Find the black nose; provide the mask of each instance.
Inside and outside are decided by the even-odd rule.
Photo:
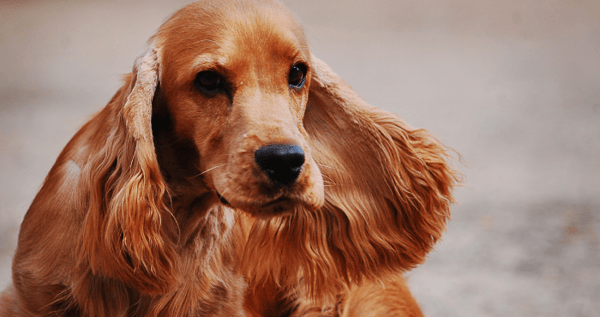
[[[293,145],[268,145],[258,149],[255,153],[255,161],[273,183],[285,186],[292,184],[297,178],[305,161],[304,152],[299,146]]]

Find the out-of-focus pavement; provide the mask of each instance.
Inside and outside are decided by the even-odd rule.
[[[456,191],[461,204],[456,206],[446,234],[424,265],[408,274],[411,287],[426,316],[598,316],[600,309],[600,5],[597,0],[457,0],[376,0],[346,1],[290,0],[284,1],[302,21],[315,54],[325,61],[370,103],[396,113],[413,126],[426,128],[464,156],[466,165],[457,165],[466,174],[467,186]],[[129,72],[135,58],[161,22],[187,1],[29,1],[0,1],[0,289],[10,282],[10,264],[21,219],[62,147],[90,115],[104,106],[119,86],[121,74]]]

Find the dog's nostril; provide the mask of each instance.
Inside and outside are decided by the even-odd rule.
[[[273,183],[286,186],[292,184],[297,178],[305,161],[304,152],[300,146],[279,144],[277,145],[268,145],[258,149],[255,153],[255,160],[258,165],[262,169]]]

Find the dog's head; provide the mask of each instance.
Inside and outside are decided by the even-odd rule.
[[[168,270],[172,253],[161,229],[170,217],[165,195],[168,190],[214,196],[214,201],[258,217],[249,235],[242,266],[251,279],[273,278],[280,286],[293,288],[303,284],[313,298],[325,298],[364,278],[375,279],[411,268],[422,262],[443,231],[453,199],[451,192],[459,174],[449,166],[445,147],[423,130],[411,128],[394,115],[369,105],[326,65],[311,54],[301,29],[290,13],[279,4],[271,1],[232,1],[203,1],[189,5],[171,17],[150,40],[150,48],[137,62],[130,83],[122,89],[122,109],[120,113],[133,154],[116,162],[123,174],[108,179],[131,178],[137,182],[125,182],[114,191],[139,197],[111,198],[139,204],[138,208],[122,208],[121,227],[113,232],[115,239],[129,240],[129,263],[139,263],[158,280],[160,268]],[[140,166],[137,171],[127,166]],[[153,213],[144,212],[150,206]]]
[[[208,189],[214,192],[226,204],[260,217],[267,217],[293,211],[298,206],[313,210],[320,208],[324,200],[322,176],[314,159],[303,122],[312,74],[310,53],[302,31],[290,14],[279,5],[274,3],[218,2],[203,1],[191,5],[178,12],[162,26],[152,41],[160,56],[159,83],[174,131],[178,138],[191,141],[198,153],[196,164]]]

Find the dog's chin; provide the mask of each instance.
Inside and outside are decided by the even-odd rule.
[[[274,217],[292,214],[300,204],[299,202],[284,196],[278,198],[264,203],[246,203],[234,200],[230,201],[227,198],[216,192],[216,194],[222,204],[250,214],[255,217],[262,219],[268,219]]]
[[[238,208],[258,218],[263,219],[267,219],[275,217],[289,215],[293,213],[298,205],[298,203],[288,198],[282,197],[265,204],[260,205],[250,206]]]

